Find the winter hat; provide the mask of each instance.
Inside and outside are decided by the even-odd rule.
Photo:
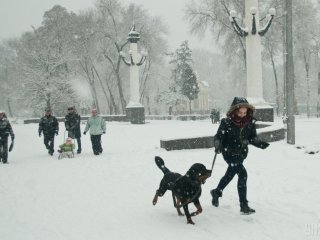
[[[203,164],[197,163],[196,163],[192,165],[189,170],[188,170],[186,175],[188,175],[192,180],[196,180],[198,177],[202,176],[211,175],[211,172],[213,171],[206,169],[206,168]]]
[[[0,115],[1,113],[3,118],[7,118],[6,114],[4,110],[0,110]]]
[[[52,112],[50,108],[45,108],[45,112],[49,112],[47,113]]]
[[[234,113],[234,111],[239,109],[243,107],[248,109],[247,115],[253,117],[253,115],[255,111],[255,107],[253,105],[249,104],[246,98],[242,97],[234,97],[233,101],[226,115],[228,117],[232,117],[232,116]]]

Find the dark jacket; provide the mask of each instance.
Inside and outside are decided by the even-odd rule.
[[[265,149],[269,144],[258,139],[256,131],[255,121],[253,118],[254,107],[248,103],[245,98],[238,98],[236,97],[231,105],[230,109],[227,113],[227,118],[222,119],[216,135],[215,136],[214,143],[216,148],[219,148],[222,153],[225,160],[228,164],[233,163],[242,163],[247,156],[248,152],[248,144],[252,144],[256,147]],[[244,127],[240,127],[236,125],[232,119],[235,115],[235,111],[242,107],[246,107],[248,110],[247,115],[250,120],[246,123]]]
[[[57,120],[55,116],[49,115],[51,116],[45,116],[40,119],[39,125],[39,129],[38,130],[40,135],[42,131],[44,135],[49,136],[54,136],[54,134],[57,134],[59,130],[59,125]]]
[[[13,140],[15,136],[10,123],[6,118],[4,118],[0,120],[0,137],[2,138],[6,138],[10,135],[12,140]]]
[[[82,137],[81,136],[81,131],[80,126],[81,118],[79,114],[75,113],[68,113],[65,117],[65,126],[66,130],[70,133],[70,135],[75,137],[76,138]]]

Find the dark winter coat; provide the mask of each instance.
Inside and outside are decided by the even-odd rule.
[[[73,138],[80,138],[81,136],[81,127],[80,129],[81,118],[79,114],[75,113],[68,113],[65,117],[65,127],[68,132],[69,132],[69,136]]]
[[[45,116],[40,119],[39,125],[39,129],[38,130],[40,135],[42,131],[45,136],[54,136],[54,134],[58,134],[59,129],[59,125],[57,120],[55,116],[49,115],[50,116]]]
[[[214,141],[215,147],[221,151],[223,156],[225,160],[228,164],[235,163],[242,163],[247,156],[248,152],[248,144],[252,144],[256,147],[265,149],[269,144],[260,140],[257,136],[255,122],[253,118],[254,107],[248,103],[245,98],[235,98],[227,114],[227,118],[222,119],[216,135]],[[235,111],[242,107],[246,107],[248,110],[247,114],[249,121],[243,126],[245,127],[240,127],[235,124],[233,120],[235,116]]]
[[[2,118],[4,119],[0,119],[0,138],[6,138],[10,135],[12,140],[13,140],[15,136],[10,123],[6,118]]]

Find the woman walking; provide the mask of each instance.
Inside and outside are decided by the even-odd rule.
[[[224,189],[231,181],[236,174],[238,175],[238,185],[237,185],[240,204],[240,212],[244,214],[250,214],[256,211],[248,206],[247,193],[247,172],[243,164],[243,163],[247,156],[248,152],[248,144],[252,144],[256,147],[264,149],[269,146],[269,144],[258,139],[257,136],[255,122],[253,118],[254,108],[245,98],[239,97],[235,97],[227,113],[227,117],[222,119],[214,140],[215,150],[218,153],[222,153],[224,159],[228,165],[227,171],[220,181],[216,189],[214,189],[210,192],[212,197],[212,205],[218,207],[219,205],[219,197],[222,197],[222,193]]]
[[[88,130],[90,129],[90,137],[92,145],[93,152],[96,156],[97,155],[101,154],[103,150],[101,144],[101,135],[106,133],[106,124],[104,119],[100,116],[98,114],[96,109],[93,109],[91,113],[92,113],[92,115],[88,120],[86,125],[85,130],[83,134],[85,135]]]

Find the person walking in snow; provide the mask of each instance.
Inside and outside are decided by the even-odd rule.
[[[90,129],[90,137],[92,145],[92,147],[94,155],[98,155],[102,153],[103,151],[101,144],[101,135],[106,133],[106,124],[104,119],[100,116],[98,114],[96,109],[93,109],[91,113],[92,113],[92,115],[87,121],[87,123],[83,134],[85,135],[88,130]]]
[[[39,133],[39,137],[41,137],[42,132],[44,136],[44,144],[48,150],[49,155],[53,155],[54,151],[54,139],[56,134],[57,136],[59,131],[59,127],[58,120],[52,114],[52,113],[51,109],[47,108],[45,111],[45,115],[40,119],[38,133]]]
[[[212,109],[210,114],[210,118],[212,122],[213,125],[214,122],[215,115],[216,113],[216,109]]]
[[[256,147],[263,149],[267,148],[269,144],[258,139],[256,131],[255,121],[253,116],[255,108],[243,97],[235,97],[226,115],[227,117],[222,119],[220,125],[214,138],[214,144],[216,153],[222,153],[224,159],[228,165],[227,171],[220,181],[216,189],[210,191],[212,198],[212,205],[218,207],[219,205],[219,197],[222,197],[222,193],[224,189],[231,181],[236,174],[238,175],[238,185],[237,185],[240,204],[240,212],[244,214],[250,214],[256,211],[248,206],[247,193],[247,172],[243,164],[243,163],[247,156],[248,152],[248,144],[252,144]]]
[[[76,110],[74,106],[70,106],[72,107],[68,107],[68,113],[65,117],[65,127],[67,132],[68,130],[68,137],[72,138],[77,140],[77,153],[80,154],[81,152],[81,129],[80,127],[81,119],[80,115],[76,112]]]
[[[8,159],[8,137],[10,134],[11,138],[11,145],[9,151],[13,150],[12,149],[15,136],[13,130],[9,121],[6,117],[6,116],[5,112],[0,110],[0,161],[4,162],[2,163],[7,163]]]
[[[219,122],[220,120],[220,111],[217,109],[215,113],[214,117],[213,121],[214,119],[213,123],[215,124]]]

